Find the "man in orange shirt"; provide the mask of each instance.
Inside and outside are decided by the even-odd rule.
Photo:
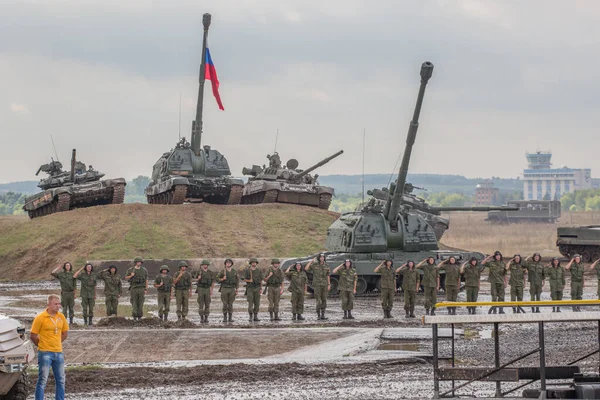
[[[57,295],[49,295],[46,310],[37,315],[34,320],[31,329],[30,338],[32,342],[38,346],[38,379],[35,392],[35,400],[44,400],[44,392],[51,367],[56,382],[55,395],[55,400],[64,400],[65,390],[65,378],[64,359],[62,351],[62,342],[67,339],[69,327],[65,316],[59,311],[61,306],[60,300]]]

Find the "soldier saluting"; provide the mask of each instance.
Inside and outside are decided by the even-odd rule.
[[[325,316],[325,312],[327,304],[327,297],[328,293],[331,288],[330,273],[329,265],[325,261],[326,258],[324,253],[320,253],[318,257],[312,260],[306,265],[305,270],[306,271],[312,270],[312,285],[316,301],[317,320],[328,320]]]
[[[584,284],[584,266],[581,261],[581,256],[577,253],[564,268],[570,271],[571,275],[571,300],[581,300]],[[573,306],[573,311],[577,312],[581,311],[579,306]]]
[[[460,272],[465,278],[466,296],[467,302],[477,302],[480,285],[481,272],[485,267],[478,265],[478,261],[476,257],[471,257],[469,261],[462,264],[460,268]],[[468,308],[468,314],[476,314],[476,306],[472,306]]]
[[[65,262],[61,267],[60,265],[51,272],[51,275],[59,280],[61,287],[61,304],[66,314],[68,314],[69,322],[72,326],[73,322],[74,312],[74,302],[76,286],[77,286],[76,280],[72,266],[71,262]]]
[[[96,293],[95,290],[97,282],[97,275],[93,271],[93,265],[90,263],[86,263],[86,265],[73,274],[73,277],[81,281],[81,286],[80,295],[82,300],[81,302],[83,310],[84,324],[87,325],[92,325],[93,311],[95,304]]]
[[[381,276],[380,281],[381,301],[384,317],[385,318],[392,318],[391,311],[393,307],[395,291],[397,290],[396,285],[396,274],[392,267],[393,267],[393,261],[389,259],[383,261],[374,269],[374,273],[379,273]]]
[[[103,280],[105,286],[104,290],[106,310],[107,316],[117,316],[118,304],[118,300],[122,294],[122,284],[121,277],[118,273],[117,267],[115,265],[111,265],[107,268],[100,272],[99,279]]]
[[[545,269],[545,276],[549,277],[550,287],[551,299],[555,301],[562,300],[564,287],[566,283],[565,274],[564,268],[560,264],[560,260],[556,257],[554,257],[551,263]],[[560,307],[553,307],[553,312],[560,312]]]
[[[192,275],[187,271],[188,263],[185,261],[180,261],[179,266],[179,271],[173,276],[173,285],[175,286],[176,304],[176,312],[179,320],[186,319],[189,309],[189,298],[191,294]]]
[[[270,321],[280,321],[279,314],[279,308],[280,298],[283,293],[284,287],[284,277],[283,273],[280,269],[280,260],[276,258],[271,260],[271,267],[268,271],[268,273],[264,280],[265,281],[268,293]]]
[[[227,258],[224,262],[225,268],[219,272],[216,279],[220,284],[221,299],[223,304],[222,312],[224,317],[223,322],[232,322],[233,304],[238,292],[239,282],[239,278],[237,272],[233,267],[233,261]]]
[[[491,292],[492,302],[503,302],[505,299],[505,288],[507,284],[506,271],[505,265],[503,262],[503,257],[500,251],[496,251],[493,255],[488,256],[483,260],[481,264],[489,268],[489,275],[488,280],[491,286]],[[499,307],[499,313],[504,315],[503,307]],[[494,308],[492,313],[496,314],[496,309]]]
[[[199,313],[202,323],[208,323],[208,317],[210,313],[210,308],[211,298],[215,283],[215,276],[214,272],[208,269],[210,261],[204,258],[201,263],[200,271],[196,280],[198,297],[197,299],[199,307]]]
[[[292,293],[291,300],[292,306],[293,320],[296,321],[296,320],[301,321],[305,319],[302,316],[304,309],[304,298],[307,291],[307,285],[308,279],[306,273],[303,269],[302,265],[299,261],[294,264],[289,266],[285,272],[286,276],[290,279],[290,285],[288,290]]]
[[[411,260],[408,261],[396,270],[396,274],[400,274],[403,275],[402,287],[404,292],[404,300],[405,318],[415,318],[414,312],[416,300],[416,295],[420,282],[419,278],[420,274],[415,268],[415,263]]]
[[[143,313],[143,307],[145,300],[145,295],[147,294],[148,284],[148,273],[145,267],[142,266],[143,262],[142,258],[136,257],[134,260],[134,266],[128,269],[126,273],[125,280],[130,281],[130,301],[132,305],[132,316],[134,320],[141,320]]]
[[[506,270],[510,272],[510,279],[509,283],[511,287],[511,301],[523,301],[523,290],[527,280],[527,270],[521,263],[521,256],[517,253],[512,259],[507,262],[506,266]],[[513,313],[520,313],[521,311],[520,307],[513,307]]]
[[[523,265],[528,271],[528,277],[530,285],[530,301],[540,301],[541,299],[542,288],[545,277],[544,273],[545,269],[541,261],[541,255],[538,253],[534,253],[533,255],[526,258]],[[540,313],[539,307],[531,307],[531,311],[536,313]]]
[[[351,313],[354,303],[354,296],[356,292],[357,278],[356,270],[353,266],[351,260],[347,259],[333,270],[333,274],[339,274],[339,290],[341,298],[342,308],[344,315],[343,319],[354,319]]]
[[[261,321],[258,319],[258,315],[260,304],[260,298],[262,286],[263,275],[261,270],[257,268],[258,263],[258,259],[252,257],[249,261],[249,268],[246,269],[243,281],[246,282],[246,293],[248,304],[249,321]]]
[[[456,302],[459,290],[460,284],[460,267],[453,255],[446,260],[439,263],[436,268],[440,270],[444,270],[446,274],[445,279],[445,286],[446,300],[452,302]],[[448,307],[448,313],[452,315],[456,315],[456,307]]]
[[[434,257],[431,256],[417,264],[416,269],[421,269],[423,272],[423,276],[421,281],[423,285],[425,294],[425,307],[426,315],[435,315],[435,305],[437,302],[437,291],[439,291],[440,282],[439,277],[438,270],[436,267]]]

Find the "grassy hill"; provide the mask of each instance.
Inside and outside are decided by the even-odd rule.
[[[161,259],[272,256],[299,256],[314,253],[322,249],[327,229],[337,217],[336,213],[307,207],[279,204],[252,206],[221,206],[206,204],[193,204],[178,206],[169,206],[138,204],[122,204],[79,209],[31,220],[23,216],[0,216],[0,269],[5,272],[1,278],[22,280],[46,278],[49,268],[68,260],[79,266],[86,260],[119,259],[131,259],[136,256]]]

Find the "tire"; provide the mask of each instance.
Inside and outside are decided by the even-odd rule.
[[[587,263],[591,262],[591,256],[589,251],[588,250],[584,250],[581,255],[582,259],[583,262]]]
[[[20,376],[18,381],[14,384],[10,391],[4,396],[0,396],[0,400],[26,400],[30,389],[30,381],[28,376],[27,371],[23,371]]]
[[[367,290],[368,285],[365,279],[364,278],[359,276],[357,280],[356,291],[356,296],[360,296],[364,294]]]

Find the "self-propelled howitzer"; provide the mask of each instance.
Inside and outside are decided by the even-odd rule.
[[[152,179],[145,191],[148,203],[153,204],[181,204],[185,201],[194,202],[205,202],[217,204],[239,204],[242,196],[243,180],[232,177],[228,162],[224,155],[207,145],[201,147],[201,141],[203,125],[203,104],[206,64],[207,37],[211,19],[211,14],[203,14],[203,25],[204,29],[199,78],[199,87],[196,114],[196,118],[192,123],[191,143],[182,137],[174,148],[162,155],[154,165],[152,175]]]
[[[343,153],[343,149],[326,158],[304,170],[297,169],[298,165],[297,159],[291,159],[282,167],[278,152],[267,156],[270,165],[261,167],[254,164],[252,168],[243,168],[242,173],[250,176],[244,188],[244,193],[242,199],[242,204],[252,204],[277,202],[313,206],[328,210],[334,192],[334,188],[318,185],[318,175],[311,176],[311,172],[329,162]]]

